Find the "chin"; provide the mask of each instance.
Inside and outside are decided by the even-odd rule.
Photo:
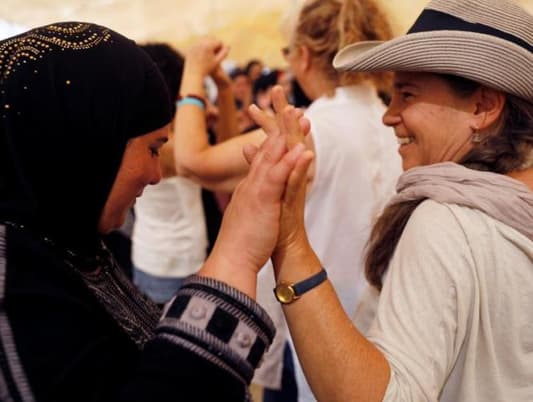
[[[410,169],[424,165],[421,161],[416,158],[403,157],[402,160],[402,167],[403,171],[406,171]]]
[[[402,169],[404,172],[414,167],[416,167],[416,165],[412,163],[403,161],[405,162],[402,162]]]

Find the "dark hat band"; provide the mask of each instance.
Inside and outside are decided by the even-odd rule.
[[[408,32],[408,34],[423,32],[443,30],[449,30],[473,32],[483,34],[494,36],[511,42],[533,53],[533,46],[520,38],[508,33],[488,26],[483,24],[469,22],[446,13],[429,9],[425,9],[418,18]]]

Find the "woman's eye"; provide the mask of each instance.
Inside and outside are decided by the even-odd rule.
[[[403,91],[402,90],[401,95],[402,99],[406,100],[412,97],[413,95],[412,93]]]
[[[159,148],[150,148],[150,152],[152,157],[159,157]]]

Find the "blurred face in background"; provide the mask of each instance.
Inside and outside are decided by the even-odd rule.
[[[307,73],[308,71],[308,61],[305,56],[303,50],[305,50],[303,46],[292,43],[282,49],[282,53],[288,65],[288,69],[287,70],[280,79],[280,83],[285,90],[286,94],[292,93],[291,79],[295,79],[308,97],[309,95],[307,89],[309,82],[315,79]]]
[[[261,75],[264,67],[261,63],[255,63],[253,64],[252,64],[248,72],[248,76],[252,84]]]
[[[251,103],[252,99],[252,87],[249,79],[246,74],[238,74],[232,81],[232,87],[234,98],[239,102],[241,107],[246,107]]]
[[[292,93],[292,75],[290,72],[286,71],[282,71],[279,76],[278,80],[278,84],[281,85],[284,90],[285,94],[287,98],[290,98]]]

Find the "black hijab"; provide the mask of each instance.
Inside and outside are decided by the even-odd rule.
[[[107,28],[89,23],[63,22],[33,29],[23,34],[0,42],[0,221],[13,221],[31,228],[63,245],[85,253],[93,250],[99,239],[97,231],[98,220],[115,178],[128,140],[162,127],[171,121],[170,106],[166,86],[155,64],[134,42]]]

